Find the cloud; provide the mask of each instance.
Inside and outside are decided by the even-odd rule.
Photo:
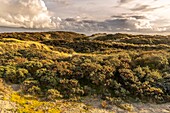
[[[59,25],[61,27],[58,29],[63,30],[68,30],[80,32],[115,32],[123,32],[121,31],[130,32],[135,32],[144,31],[148,32],[152,31],[153,33],[154,27],[154,23],[153,25],[151,21],[148,16],[136,14],[122,14],[120,15],[115,15],[108,19],[101,21],[91,20],[80,18],[70,18],[62,19],[62,20]]]
[[[139,11],[148,9],[150,6],[148,5],[139,5],[134,8],[130,10],[134,11]]]
[[[52,17],[51,17],[49,12],[43,0],[4,0],[6,1],[1,1],[0,8],[0,26],[20,27],[27,28],[52,28],[57,27],[54,25],[56,24],[52,22]]]
[[[149,15],[144,15],[132,13],[128,13],[126,14],[115,15],[108,19],[101,21],[91,20],[80,18],[71,18],[63,19],[60,24],[60,30],[65,30],[88,33],[101,32],[127,32],[150,33],[167,32],[170,28],[169,26],[169,28],[165,26],[158,26],[155,24],[154,23],[154,19],[152,18],[157,18]]]
[[[148,19],[144,16],[134,15],[136,16],[131,16],[132,18],[139,19]]]
[[[120,2],[119,0],[120,4],[128,3],[129,2],[134,1],[132,0],[120,0]]]
[[[142,15],[135,15],[131,13],[125,14],[127,13],[124,14],[111,16],[113,18],[120,18],[118,19],[128,18],[141,19],[147,19],[147,17]]]
[[[26,28],[40,29],[57,30],[69,30],[77,32],[120,32],[124,31],[129,32],[149,32],[166,31],[170,29],[170,27],[164,26],[162,22],[158,22],[159,18],[151,17],[155,14],[146,11],[153,11],[157,16],[157,9],[162,8],[164,4],[158,4],[156,1],[155,5],[151,5],[148,3],[153,3],[154,0],[147,2],[139,4],[139,1],[135,0],[118,0],[114,3],[120,2],[119,6],[113,7],[115,12],[113,14],[112,12],[107,14],[101,13],[102,12],[110,11],[111,9],[106,10],[100,7],[104,5],[104,4],[94,4],[97,7],[89,8],[89,4],[84,6],[84,11],[79,9],[83,7],[77,7],[85,4],[77,0],[73,1],[69,0],[5,0],[1,1],[0,8],[0,26],[14,27],[21,28],[19,27]],[[116,14],[111,17],[108,16],[114,14]],[[73,6],[69,4],[75,3]],[[96,10],[101,10],[100,13]],[[66,8],[65,5],[69,5]],[[99,14],[101,16],[95,16]],[[165,24],[168,23],[164,21]]]
[[[45,0],[43,1],[49,2],[53,2],[64,5],[69,5],[70,4],[68,0]]]
[[[149,6],[151,5],[141,5],[137,4],[134,8],[131,9],[131,11],[145,11],[143,12],[150,11],[155,11],[153,10],[159,9],[165,6],[153,7]]]

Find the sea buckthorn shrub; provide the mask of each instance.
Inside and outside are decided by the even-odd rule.
[[[169,44],[170,40],[165,36],[134,35],[128,34],[104,34],[94,39],[91,39],[87,36],[80,34],[68,32],[49,32],[45,33],[4,33],[0,34],[0,77],[8,83],[16,84],[20,84],[22,92],[30,94],[40,96],[44,95],[49,100],[61,98],[78,98],[82,96],[97,95],[103,98],[121,97],[122,98],[131,98],[144,100],[165,101],[169,101],[170,91],[170,56],[169,52],[170,48]]]

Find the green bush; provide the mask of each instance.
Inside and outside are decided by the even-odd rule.
[[[80,85],[78,81],[78,80],[73,79],[67,80],[69,79],[61,79],[59,82],[59,87],[57,88],[65,98],[72,98],[82,96],[84,93],[83,89]]]
[[[49,100],[53,100],[62,98],[63,97],[58,90],[54,89],[50,89],[48,90],[46,96],[47,94],[47,99]]]
[[[24,93],[29,94],[31,94],[36,95],[41,93],[41,90],[40,85],[38,81],[33,79],[34,78],[29,78],[25,80],[21,85],[21,89]]]
[[[4,76],[4,72],[5,72],[4,66],[0,66],[0,77],[3,77]]]
[[[44,68],[37,70],[35,75],[34,78],[38,80],[41,85],[42,88],[43,86],[43,89],[49,89],[57,87],[58,83],[58,82],[55,72],[53,72]]]
[[[7,81],[11,82],[12,83],[22,83],[29,75],[28,70],[27,70],[23,68],[17,68],[13,66],[6,66],[2,68],[1,73],[2,73],[2,77]]]
[[[25,68],[29,71],[30,74],[31,72],[32,76],[35,74],[37,70],[42,68],[43,66],[43,64],[41,62],[37,61],[29,61],[27,62],[26,62],[21,66]]]

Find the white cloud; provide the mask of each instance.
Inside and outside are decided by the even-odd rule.
[[[1,0],[0,9],[0,26],[20,27],[29,28],[51,28],[55,27],[55,25],[52,21],[49,11],[48,11],[46,6],[44,2],[45,1],[39,0],[7,0],[3,1]]]

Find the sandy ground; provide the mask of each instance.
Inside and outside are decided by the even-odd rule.
[[[106,104],[105,108],[102,107],[102,100],[95,98],[85,98],[82,103],[72,103],[62,104],[64,105],[59,108],[62,110],[62,113],[170,113],[170,103],[163,104],[159,104],[143,103],[126,103],[125,105],[131,106],[130,107],[130,109],[126,109],[126,110],[119,107],[115,105],[107,103]]]
[[[0,113],[15,113],[17,107],[15,103],[7,101],[1,100],[0,101]]]
[[[103,101],[99,99],[95,98],[85,98],[82,102],[78,103],[79,102],[66,102],[66,100],[64,100],[56,101],[56,104],[58,104],[61,111],[61,113],[170,113],[170,103],[163,104],[159,104],[143,103],[126,103],[125,105],[131,106],[130,107],[130,109],[124,109],[120,107],[113,104],[105,103],[104,102],[105,106],[103,106]],[[0,100],[0,113],[15,113],[17,106],[15,103],[3,100]]]
[[[17,105],[13,102],[8,101],[3,98],[6,98],[10,95],[11,91],[11,89],[5,84],[4,84],[2,79],[0,79],[0,113],[15,113],[16,109],[17,109]]]
[[[121,106],[115,105],[114,103],[110,103],[106,101],[101,100],[100,98],[94,97],[86,97],[81,99],[81,102],[69,102],[66,100],[56,100],[56,103],[61,111],[61,113],[170,113],[170,103],[161,104],[147,103],[137,102],[139,103],[121,103]],[[3,97],[5,95],[1,95],[0,93],[0,113],[16,113],[17,106],[15,103],[8,101],[4,100]],[[12,89],[16,91],[19,90],[19,86],[17,85],[11,85]],[[2,84],[0,84],[1,87],[0,88],[2,90],[6,89],[5,87],[4,89]],[[1,93],[4,94],[4,93],[5,92]],[[125,107],[122,107],[123,106]]]

